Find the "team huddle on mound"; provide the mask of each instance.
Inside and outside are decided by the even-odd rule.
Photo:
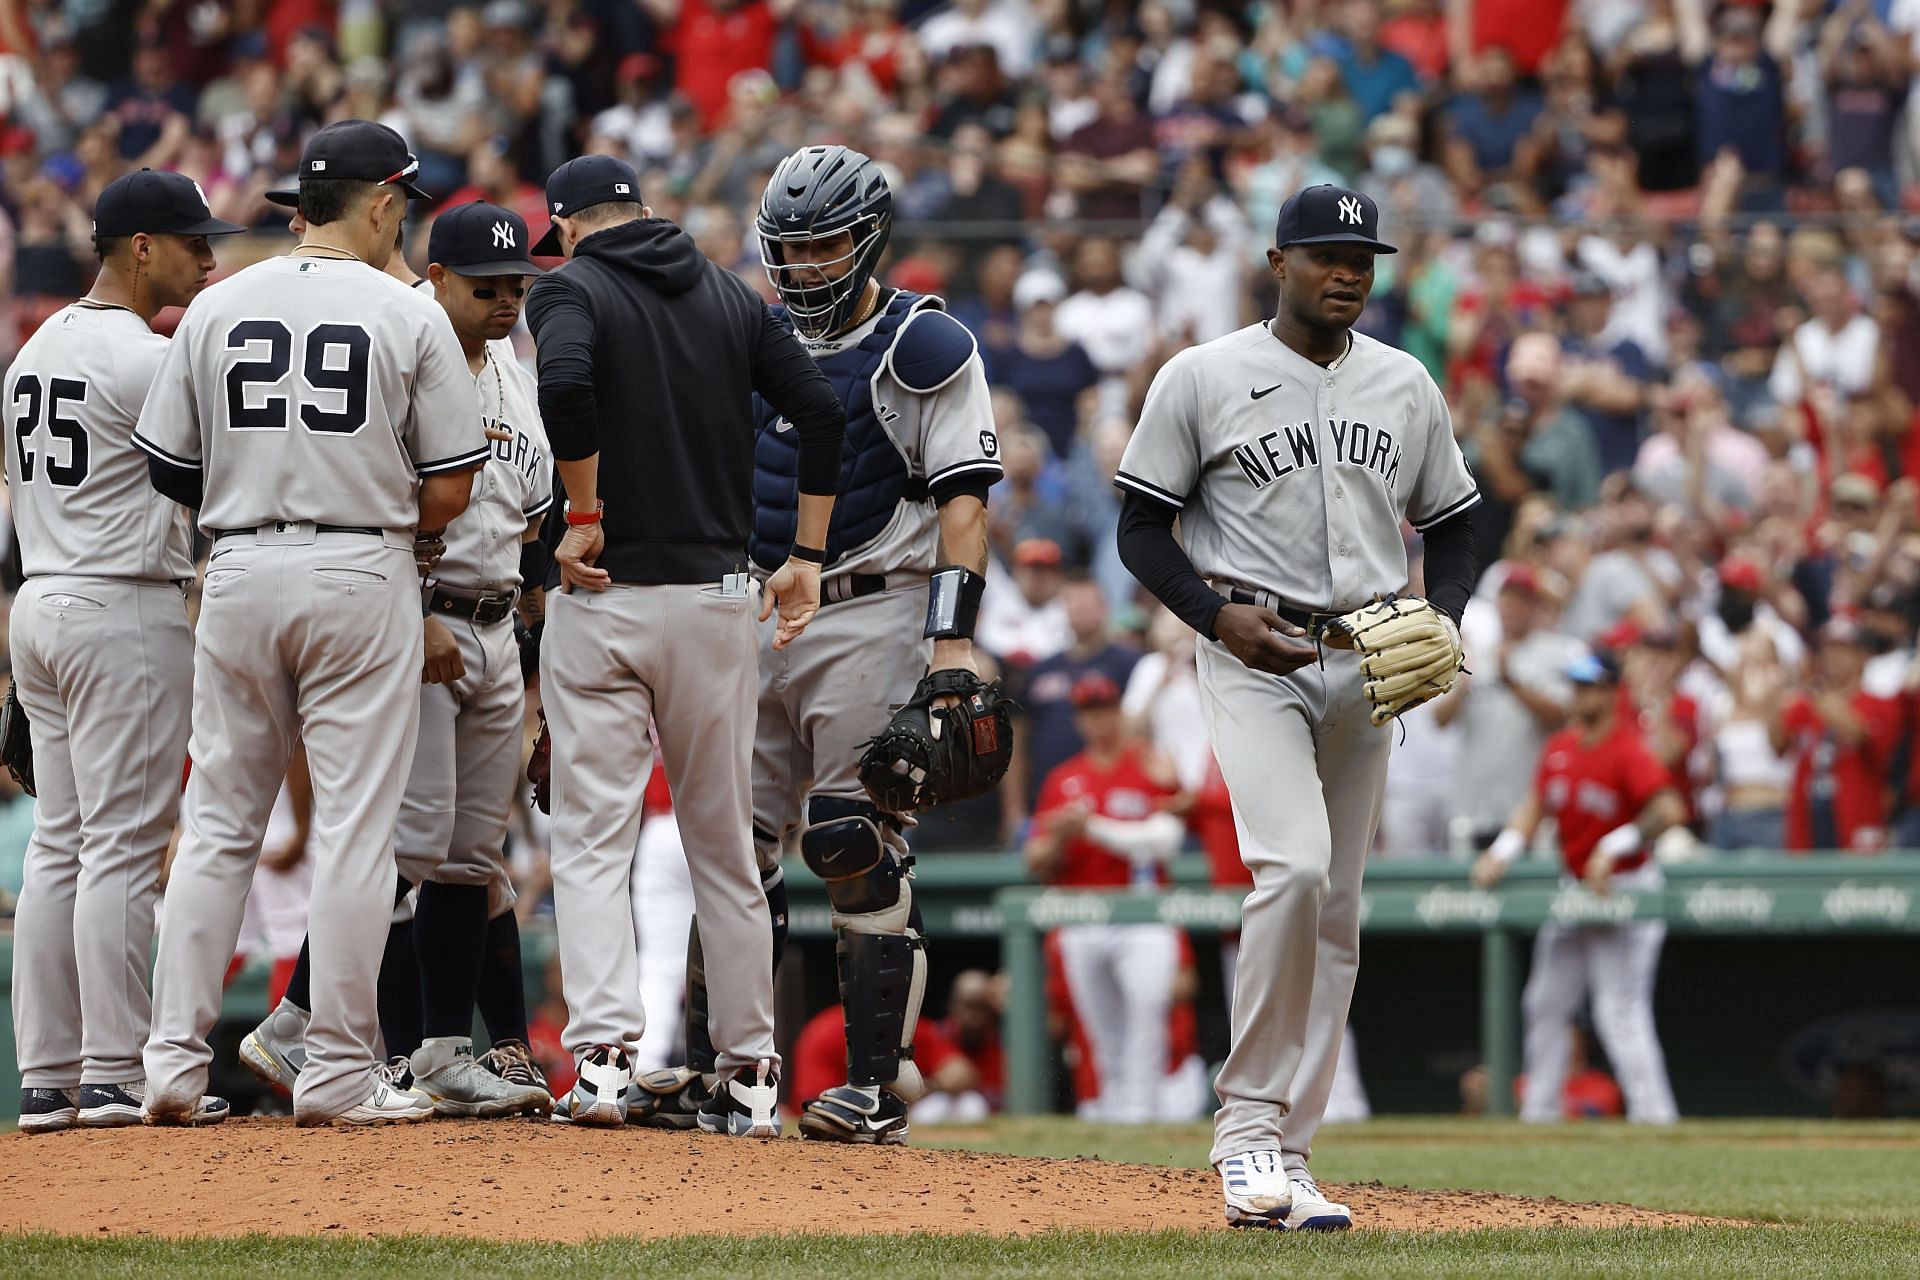
[[[108,187],[95,213],[100,282],[36,333],[7,376],[7,470],[28,582],[14,614],[15,688],[30,747],[0,748],[39,791],[14,967],[24,1129],[219,1123],[230,1108],[208,1092],[211,1031],[272,804],[296,749],[311,775],[315,872],[307,939],[285,997],[240,1048],[249,1069],[289,1090],[301,1125],[542,1114],[562,1123],[778,1136],[772,985],[787,927],[781,853],[795,847],[829,894],[846,1028],[847,1081],[803,1103],[804,1138],[899,1144],[924,1086],[911,1054],[927,968],[908,837],[915,813],[995,786],[1013,748],[1006,708],[971,649],[988,570],[986,502],[1002,471],[978,346],[938,299],[880,284],[893,200],[879,166],[845,147],[805,147],[779,164],[756,220],[775,307],[643,205],[633,170],[614,158],[582,156],[552,173],[541,243],[511,211],[476,202],[440,213],[419,282],[397,251],[417,162],[386,126],[347,120],[317,132],[301,160],[292,251],[205,288],[220,224],[189,179],[141,171]],[[1328,1229],[1352,1224],[1306,1172],[1357,972],[1358,883],[1380,810],[1392,718],[1449,688],[1463,660],[1456,624],[1472,581],[1474,490],[1438,391],[1413,359],[1351,332],[1371,289],[1378,211],[1363,194],[1317,186],[1286,202],[1269,259],[1281,296],[1276,318],[1183,353],[1157,375],[1119,472],[1121,558],[1196,633],[1210,728],[1252,874],[1214,1155],[1234,1225]],[[684,1067],[636,1075],[633,1055],[646,1026],[629,901],[644,787],[657,754],[671,779],[694,895]],[[556,1099],[530,1055],[505,840],[531,680],[546,720],[526,773],[550,816],[555,915],[575,1085]],[[211,542],[197,627],[188,628],[192,521]],[[1403,520],[1426,536],[1425,598],[1408,595]],[[526,305],[538,376],[503,342]],[[1363,425],[1392,446],[1391,466],[1340,444]],[[161,308],[188,307],[171,342],[149,328]],[[159,871],[177,820],[178,844],[161,898]],[[1308,459],[1280,469],[1280,434]]]

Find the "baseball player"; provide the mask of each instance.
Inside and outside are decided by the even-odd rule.
[[[1034,879],[1049,883],[1110,888],[1161,883],[1163,865],[1180,850],[1186,825],[1165,806],[1179,789],[1173,765],[1128,730],[1118,684],[1096,670],[1078,679],[1068,695],[1085,748],[1051,770],[1040,788],[1025,854]],[[1158,1118],[1168,1059],[1168,1020],[1180,967],[1181,936],[1176,928],[1158,923],[1072,925],[1060,929],[1058,938],[1066,982],[1092,1050],[1100,1086],[1097,1118],[1114,1123],[1148,1123]]]
[[[477,409],[493,447],[467,510],[448,527],[446,552],[425,587],[425,658],[419,743],[394,839],[400,876],[420,893],[397,908],[382,966],[382,988],[411,982],[420,1031],[409,1039],[392,1016],[381,1019],[387,1054],[405,1057],[413,1086],[433,1099],[439,1115],[492,1117],[549,1110],[552,1102],[542,1083],[529,1076],[516,1081],[482,1068],[469,1035],[491,916],[510,914],[514,899],[504,863],[503,840],[519,766],[525,691],[512,621],[519,586],[546,579],[546,549],[537,539],[539,519],[551,504],[551,468],[532,378],[513,358],[504,337],[517,321],[528,278],[539,271],[525,256],[527,229],[516,213],[477,201],[439,214],[429,240],[429,288],[452,322],[475,383]],[[300,1068],[306,1010],[295,991],[242,1043],[241,1058],[258,1076],[291,1088]],[[527,1039],[524,1016],[515,1027],[499,1028],[502,1055]]]
[[[1450,686],[1460,658],[1456,626],[1474,575],[1470,509],[1479,497],[1455,442],[1443,396],[1416,360],[1352,330],[1372,289],[1374,254],[1394,250],[1378,239],[1375,202],[1360,193],[1324,184],[1297,193],[1283,204],[1268,260],[1280,294],[1275,319],[1178,353],[1155,377],[1115,481],[1124,492],[1118,547],[1134,576],[1201,635],[1198,660],[1210,739],[1228,787],[1253,888],[1244,905],[1240,957],[1231,1010],[1232,1047],[1216,1084],[1221,1101],[1211,1159],[1222,1173],[1227,1220],[1238,1227],[1345,1228],[1352,1215],[1320,1194],[1306,1165],[1329,1095],[1357,968],[1359,884],[1379,817],[1391,734],[1378,723]],[[1360,608],[1405,588],[1409,569],[1400,525],[1407,519],[1425,535],[1428,599]],[[1361,655],[1344,649],[1377,620],[1400,652],[1363,677]]]
[[[926,980],[924,942],[913,903],[903,816],[877,808],[859,779],[860,749],[930,668],[977,674],[970,640],[986,577],[986,491],[1001,475],[988,389],[972,335],[934,297],[883,288],[873,274],[890,234],[893,198],[877,164],[844,146],[814,146],[787,156],[766,188],[756,225],[765,268],[784,305],[775,312],[798,334],[848,411],[842,492],[827,536],[821,610],[801,647],[779,648],[772,627],[761,628],[752,830],[777,938],[784,939],[786,906],[779,859],[782,843],[795,828],[806,864],[828,882],[846,1021],[849,1081],[810,1100],[799,1125],[803,1137],[861,1143],[901,1143],[907,1138],[907,1106],[925,1091],[910,1049]],[[794,536],[799,486],[797,445],[778,407],[756,396],[753,561],[761,579],[777,571]],[[661,1127],[691,1127],[713,1087],[715,1066],[704,1052],[704,990],[689,992],[691,1065],[642,1077],[630,1118]],[[699,976],[708,948],[688,969]]]
[[[243,229],[212,217],[202,191],[183,175],[142,170],[109,183],[95,202],[93,233],[101,270],[89,295],[51,316],[24,345],[6,373],[6,478],[26,581],[13,604],[10,633],[15,693],[30,722],[38,804],[16,916],[12,1000],[23,1092],[18,1122],[24,1132],[138,1124],[144,1091],[140,1052],[150,1017],[147,977],[160,869],[172,834],[186,749],[193,646],[184,600],[195,571],[185,513],[153,491],[132,434],[168,342],[148,327],[160,309],[191,303],[216,265],[209,238]],[[192,1115],[201,1124],[225,1119],[227,1103],[195,1094]]]
[[[464,510],[490,449],[473,406],[474,382],[444,311],[383,273],[419,165],[393,129],[350,119],[318,130],[300,159],[300,210],[308,229],[292,256],[261,262],[208,291],[185,320],[162,365],[134,436],[161,491],[194,508],[215,545],[206,575],[197,641],[192,757],[181,836],[160,923],[152,1032],[145,1051],[148,1121],[182,1123],[205,1085],[222,969],[232,952],[260,841],[296,735],[306,750],[313,791],[312,1013],[293,1101],[299,1124],[356,1124],[425,1119],[433,1102],[375,1076],[375,986],[397,876],[391,837],[417,742],[422,645],[416,553],[430,564],[447,523]]]
[[[1491,889],[1531,843],[1543,818],[1554,818],[1565,875],[1596,893],[1659,890],[1663,880],[1649,853],[1654,839],[1685,818],[1686,808],[1669,771],[1648,748],[1631,716],[1621,716],[1620,669],[1612,655],[1580,655],[1565,671],[1574,688],[1571,723],[1547,739],[1530,792],[1516,807],[1507,825],[1473,867],[1474,883]],[[1559,1121],[1574,1020],[1591,991],[1594,1025],[1618,1075],[1630,1119],[1644,1123],[1673,1123],[1677,1112],[1653,1016],[1654,985],[1666,930],[1664,920],[1635,919],[1607,927],[1545,923],[1538,933],[1523,1002],[1527,1085],[1520,1118],[1530,1122]]]
[[[579,1078],[553,1111],[555,1121],[613,1126],[626,1123],[633,1051],[645,1029],[629,894],[654,722],[674,793],[713,983],[712,1023],[718,1076],[704,1124],[735,1136],[776,1137],[779,1058],[773,1046],[771,935],[753,852],[751,770],[757,661],[754,620],[779,611],[774,647],[783,651],[814,618],[841,462],[845,415],[822,371],[744,282],[706,259],[683,230],[643,207],[632,167],[596,154],[557,168],[545,187],[553,224],[534,254],[563,251],[569,261],[536,282],[528,298],[528,319],[538,342],[540,408],[567,498],[566,533],[554,551],[563,588],[552,600],[541,648],[541,692],[549,726],[554,898],[569,1019],[565,1041],[580,1063]],[[797,447],[798,513],[774,559],[758,611],[744,558],[753,523],[755,392],[787,418]]]

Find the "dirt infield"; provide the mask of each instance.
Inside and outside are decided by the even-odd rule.
[[[787,1140],[771,1143],[637,1130],[609,1133],[533,1123],[445,1123],[361,1131],[297,1130],[286,1120],[239,1120],[206,1130],[134,1129],[0,1137],[0,1231],[38,1230],[77,1235],[436,1234],[504,1241],[579,1241],[599,1237],[802,1231],[845,1233],[943,1232],[1024,1234],[1056,1227],[1120,1230],[1205,1229],[1220,1225],[1217,1182],[1210,1171],[920,1149],[857,1149]],[[1422,1230],[1506,1227],[1683,1225],[1700,1219],[1615,1205],[1579,1204],[1476,1192],[1415,1191],[1372,1185],[1329,1188],[1352,1205],[1364,1228]]]

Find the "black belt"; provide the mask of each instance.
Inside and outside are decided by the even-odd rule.
[[[428,597],[427,608],[430,614],[443,615],[484,625],[502,622],[512,615],[517,593],[512,592],[502,595],[474,595],[455,592],[445,587],[435,586]]]
[[[319,523],[314,526],[316,533],[336,533],[357,534],[383,537],[385,531],[379,528],[360,526],[347,526]],[[261,526],[240,529],[220,529],[213,531],[216,540],[233,536],[256,534]],[[283,525],[302,522],[288,522],[278,522]]]
[[[883,592],[887,587],[886,575],[853,573],[837,577],[830,586],[833,594],[829,595],[829,585],[823,585],[821,605],[853,599]]]
[[[1325,625],[1340,616],[1336,613],[1301,610],[1277,601],[1267,593],[1255,592],[1239,587],[1233,587],[1227,592],[1230,603],[1260,607],[1269,607],[1281,618],[1305,630],[1309,639],[1317,640]]]

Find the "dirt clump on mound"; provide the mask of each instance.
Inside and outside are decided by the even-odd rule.
[[[502,1241],[580,1241],[599,1237],[788,1232],[1024,1234],[1054,1228],[1122,1230],[1207,1229],[1222,1225],[1217,1178],[1211,1171],[910,1148],[859,1148],[790,1139],[768,1142],[634,1129],[610,1132],[529,1122],[443,1123],[361,1130],[297,1130],[289,1120],[238,1120],[207,1129],[128,1129],[0,1136],[0,1231],[47,1231],[71,1235],[434,1234]],[[1442,1230],[1494,1227],[1682,1225],[1699,1219],[1614,1205],[1585,1205],[1476,1192],[1415,1191],[1374,1185],[1328,1187],[1367,1229]]]

